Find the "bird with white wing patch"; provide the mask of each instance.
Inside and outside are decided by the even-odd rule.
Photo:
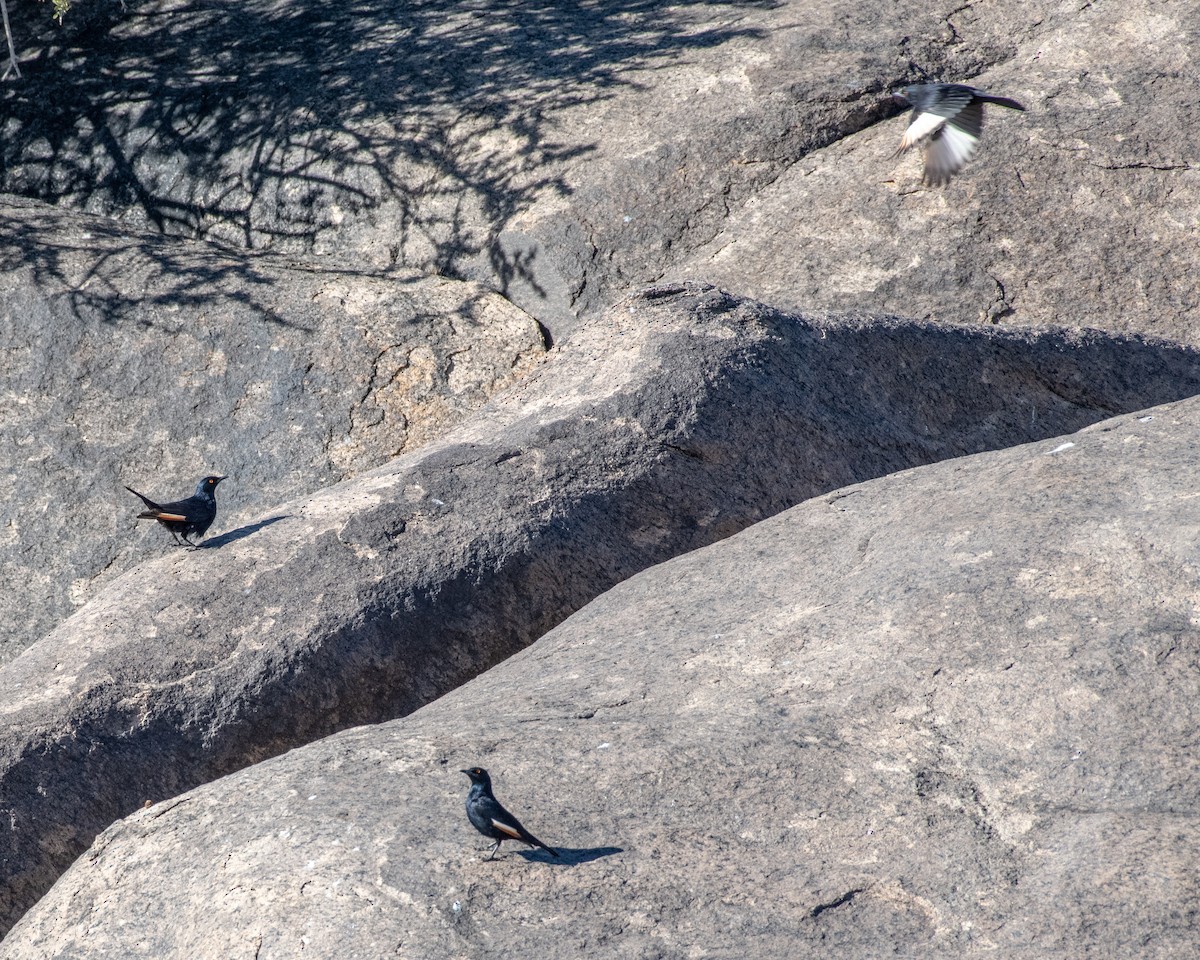
[[[1026,108],[1016,100],[990,94],[971,86],[950,83],[914,85],[900,89],[893,94],[894,98],[913,105],[912,115],[896,156],[917,145],[923,145],[924,168],[923,183],[933,186],[945,185],[976,153],[983,126],[983,104],[988,103],[1023,112]]]

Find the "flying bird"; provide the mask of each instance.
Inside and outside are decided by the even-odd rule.
[[[983,126],[983,104],[989,103],[1024,112],[1025,107],[1015,100],[990,94],[970,86],[959,84],[926,84],[908,86],[895,92],[892,97],[913,106],[911,118],[896,156],[919,144],[923,145],[924,167],[923,181],[926,185],[939,186],[947,183],[976,153]]]
[[[545,849],[552,857],[560,857],[559,853],[536,838],[523,827],[520,822],[497,801],[493,794],[490,776],[484,768],[476,767],[460,771],[469,777],[472,784],[466,799],[466,812],[471,823],[479,832],[495,841],[486,860],[493,859],[502,842],[507,839],[519,840],[531,846]]]
[[[215,488],[226,476],[208,476],[198,482],[194,494],[183,500],[160,504],[127,486],[127,490],[141,499],[148,509],[138,515],[138,519],[155,519],[170,531],[177,545],[197,546],[188,539],[189,535],[202,536],[216,517]]]

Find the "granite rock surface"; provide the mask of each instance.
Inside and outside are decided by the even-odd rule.
[[[516,656],[405,719],[344,732],[140,811],[107,829],[0,946],[11,960],[72,956],[372,958],[393,955],[473,957],[789,957],[833,951],[848,957],[1183,958],[1195,955],[1200,884],[1195,755],[1200,697],[1200,632],[1196,631],[1199,403],[1194,400],[1116,418],[1068,436],[906,471],[815,498],[734,537],[646,571],[610,591]],[[468,765],[490,768],[499,797],[563,857],[508,847],[493,863],[462,809]]]
[[[218,491],[219,516],[209,536],[235,528],[270,506],[377,466],[443,432],[535,366],[546,352],[538,323],[496,293],[474,284],[396,272],[383,276],[336,270],[319,261],[257,256],[131,231],[104,219],[12,198],[0,202],[0,474],[9,493],[0,503],[0,577],[15,588],[0,593],[0,663],[50,631],[110,580],[148,557],[166,552],[172,538],[155,524],[135,523],[141,504],[123,488],[128,485],[164,503],[191,494],[197,480],[211,472],[230,476]]]
[[[190,552],[173,549],[118,576],[64,623],[0,670],[0,781],[11,828],[0,836],[5,885],[0,891],[0,917],[11,924],[103,829],[147,800],[156,801],[348,726],[391,719],[426,704],[521,649],[598,595],[647,566],[715,542],[809,497],[909,467],[1066,432],[1110,415],[1197,392],[1196,352],[1170,345],[1104,335],[960,328],[875,319],[811,321],[697,285],[652,288],[584,327],[534,372],[447,434],[356,478],[277,505]]]

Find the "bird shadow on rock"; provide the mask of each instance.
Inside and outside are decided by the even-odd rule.
[[[528,861],[534,861],[562,867],[574,866],[586,863],[608,856],[624,852],[622,847],[607,847],[581,848],[572,848],[556,847],[560,857],[556,858],[541,850],[521,850],[515,852]]]
[[[217,537],[209,539],[198,545],[196,549],[210,549],[219,548],[250,536],[262,529],[284,519],[288,519],[292,515],[276,515],[251,524],[246,525],[227,532]]]

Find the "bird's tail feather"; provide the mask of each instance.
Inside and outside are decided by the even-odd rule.
[[[126,486],[125,488],[143,501],[147,506],[153,510],[161,510],[160,505],[150,499],[149,498],[130,487]],[[143,514],[140,518],[144,518],[147,514]]]
[[[1022,104],[1015,100],[1004,97],[987,94],[979,97],[979,98],[989,103],[1020,111],[1025,111],[1026,109]]]

